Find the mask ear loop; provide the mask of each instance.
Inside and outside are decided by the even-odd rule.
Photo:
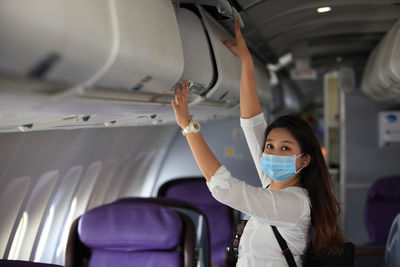
[[[300,169],[295,172],[295,174],[297,174],[303,169],[305,168],[303,167],[300,168]],[[296,160],[298,157],[302,157],[300,156],[304,155],[304,153],[302,153],[298,156],[296,156]],[[302,163],[302,165],[303,165],[303,164]]]

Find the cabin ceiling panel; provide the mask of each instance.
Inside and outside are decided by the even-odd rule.
[[[314,53],[323,56],[335,54],[350,54],[354,52],[358,54],[368,54],[384,35],[400,17],[400,0],[343,0],[329,1],[309,0],[305,1],[291,0],[237,0],[236,2],[242,9],[241,14],[248,26],[243,29],[244,37],[250,41],[252,49],[257,50],[263,59],[269,59],[271,54],[278,57],[288,52],[299,42],[307,41],[312,44]],[[352,40],[344,40],[342,36],[354,36],[361,37],[357,41],[357,46],[351,46],[346,52],[343,48],[343,42]],[[323,6],[328,6],[332,8],[330,12],[319,14],[316,9]],[[319,43],[323,43],[326,38],[330,40],[331,47],[317,47]],[[360,52],[356,51],[358,46]]]
[[[345,34],[351,35],[355,33],[363,33],[367,34],[372,33],[382,33],[382,36],[389,30],[393,24],[391,21],[381,21],[379,22],[366,23],[362,22],[354,22],[350,24],[346,22],[342,22],[333,24],[326,25],[316,24],[294,30],[289,33],[285,34],[269,40],[270,47],[274,50],[277,55],[281,55],[285,53],[290,52],[291,47],[295,45],[300,42],[306,41],[309,39],[322,39],[328,36],[342,35]]]
[[[301,0],[231,0],[241,8],[240,13],[246,25],[242,32],[251,49],[267,63],[276,64],[278,58],[291,52],[296,62],[299,56],[310,57],[310,68],[316,68],[319,75],[343,65],[351,66],[355,69],[362,69],[370,53],[392,27],[400,18],[400,0]],[[299,90],[306,98],[310,99],[322,94],[322,84],[317,81],[294,81],[295,90]],[[319,7],[331,7],[330,12],[322,13],[316,12]],[[303,46],[303,55],[295,52]],[[292,68],[295,64],[291,64],[286,68]],[[228,21],[224,26],[229,25]]]

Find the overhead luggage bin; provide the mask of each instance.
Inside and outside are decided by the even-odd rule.
[[[64,1],[42,0],[35,1],[23,0],[19,1],[9,0],[0,1],[0,34],[2,38],[0,45],[0,71],[8,74],[62,82],[68,85],[83,83],[95,75],[105,63],[112,49],[112,33],[110,9],[107,0],[92,0],[84,1],[74,0]]]
[[[361,89],[364,93],[366,95],[371,98],[374,98],[374,94],[370,88],[368,81],[369,82],[368,78],[370,77],[373,65],[374,61],[375,63],[376,53],[377,49],[375,48],[371,53],[364,69],[363,75],[361,83]]]
[[[202,17],[203,23],[209,38],[211,44],[216,66],[216,76],[215,83],[205,95],[206,100],[226,103],[230,105],[235,105],[239,103],[240,97],[241,62],[221,41],[221,37],[234,42],[234,37],[201,7],[197,6]],[[271,99],[269,80],[265,67],[258,59],[253,57],[255,65],[255,78],[258,94],[262,103],[267,104]]]
[[[24,0],[20,1],[6,0],[0,2],[0,34],[5,37],[0,44],[0,69],[2,73],[65,83],[66,88],[82,84],[84,88],[96,86],[133,91],[164,93],[172,88],[182,75],[183,69],[183,52],[173,4],[168,0],[151,1],[141,0],[121,0],[117,1],[91,0],[82,2],[78,0],[62,1],[42,0],[34,1]]]
[[[115,2],[116,12],[118,16],[119,36],[119,46],[117,54],[113,63],[107,71],[98,81],[94,83],[95,87],[100,87],[118,90],[123,90],[144,93],[172,94],[174,86],[181,77],[183,72],[184,62],[183,53],[179,31],[174,8],[170,0],[166,0],[150,1],[146,0],[121,0]]]
[[[239,103],[241,64],[239,59],[221,42],[221,38],[223,37],[233,42],[233,38],[230,33],[213,19],[203,8],[199,7],[203,22],[210,39],[216,63],[217,71],[218,75],[214,86],[207,92],[206,96],[207,100],[228,102],[232,104],[236,104]]]
[[[214,73],[215,67],[213,61],[211,48],[205,30],[199,17],[193,12],[184,8],[180,8],[176,10],[176,16],[179,27],[183,50],[184,56],[184,68],[181,81],[189,80],[193,82],[190,88],[190,92],[199,95],[201,95],[207,92],[213,84],[216,73]]]
[[[383,101],[388,100],[392,97],[392,93],[390,89],[390,84],[388,80],[381,71],[386,63],[384,61],[384,54],[387,49],[388,39],[388,35],[386,35],[381,41],[376,49],[376,54],[374,60],[372,64],[371,71],[370,75],[367,78],[369,87],[376,99]]]
[[[394,26],[388,34],[387,46],[384,55],[383,62],[385,62],[382,67],[380,71],[384,77],[386,77],[389,83],[389,88],[395,93],[399,95],[398,99],[400,99],[400,19]]]
[[[232,116],[232,108],[239,104],[241,66],[240,61],[221,41],[221,37],[232,40],[233,36],[199,5],[182,5],[188,7],[176,10],[170,0],[88,0],[83,2],[76,0],[64,1],[46,0],[28,1],[0,0],[0,33],[4,37],[0,43],[0,76],[1,92],[0,103],[3,108],[0,114],[0,131],[28,131],[60,128],[103,127],[164,123],[171,122],[174,118],[169,104],[178,81],[192,80],[189,101],[198,115],[195,119],[212,119]],[[255,58],[255,77],[261,103],[267,103],[270,98],[268,76],[262,63]]]
[[[368,96],[379,101],[393,102],[395,101],[400,102],[400,20],[393,27],[385,36],[371,54],[369,58],[363,74],[361,90]]]

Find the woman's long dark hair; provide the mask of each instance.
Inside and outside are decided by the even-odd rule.
[[[340,211],[340,206],[334,194],[333,184],[329,174],[325,160],[322,154],[321,147],[312,129],[308,123],[299,117],[290,115],[280,117],[267,127],[265,135],[265,140],[273,128],[284,128],[288,130],[300,145],[302,153],[309,155],[311,160],[308,166],[300,172],[302,185],[308,192],[311,204],[311,218],[313,225],[312,244],[313,250],[312,254],[314,258],[319,259],[325,258],[332,253],[338,254],[342,251],[345,238],[343,232],[338,224],[338,215]]]

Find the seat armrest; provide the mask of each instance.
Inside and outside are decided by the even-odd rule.
[[[367,256],[380,257],[384,257],[385,249],[385,245],[367,244],[363,245],[357,245],[355,248],[355,256]]]

